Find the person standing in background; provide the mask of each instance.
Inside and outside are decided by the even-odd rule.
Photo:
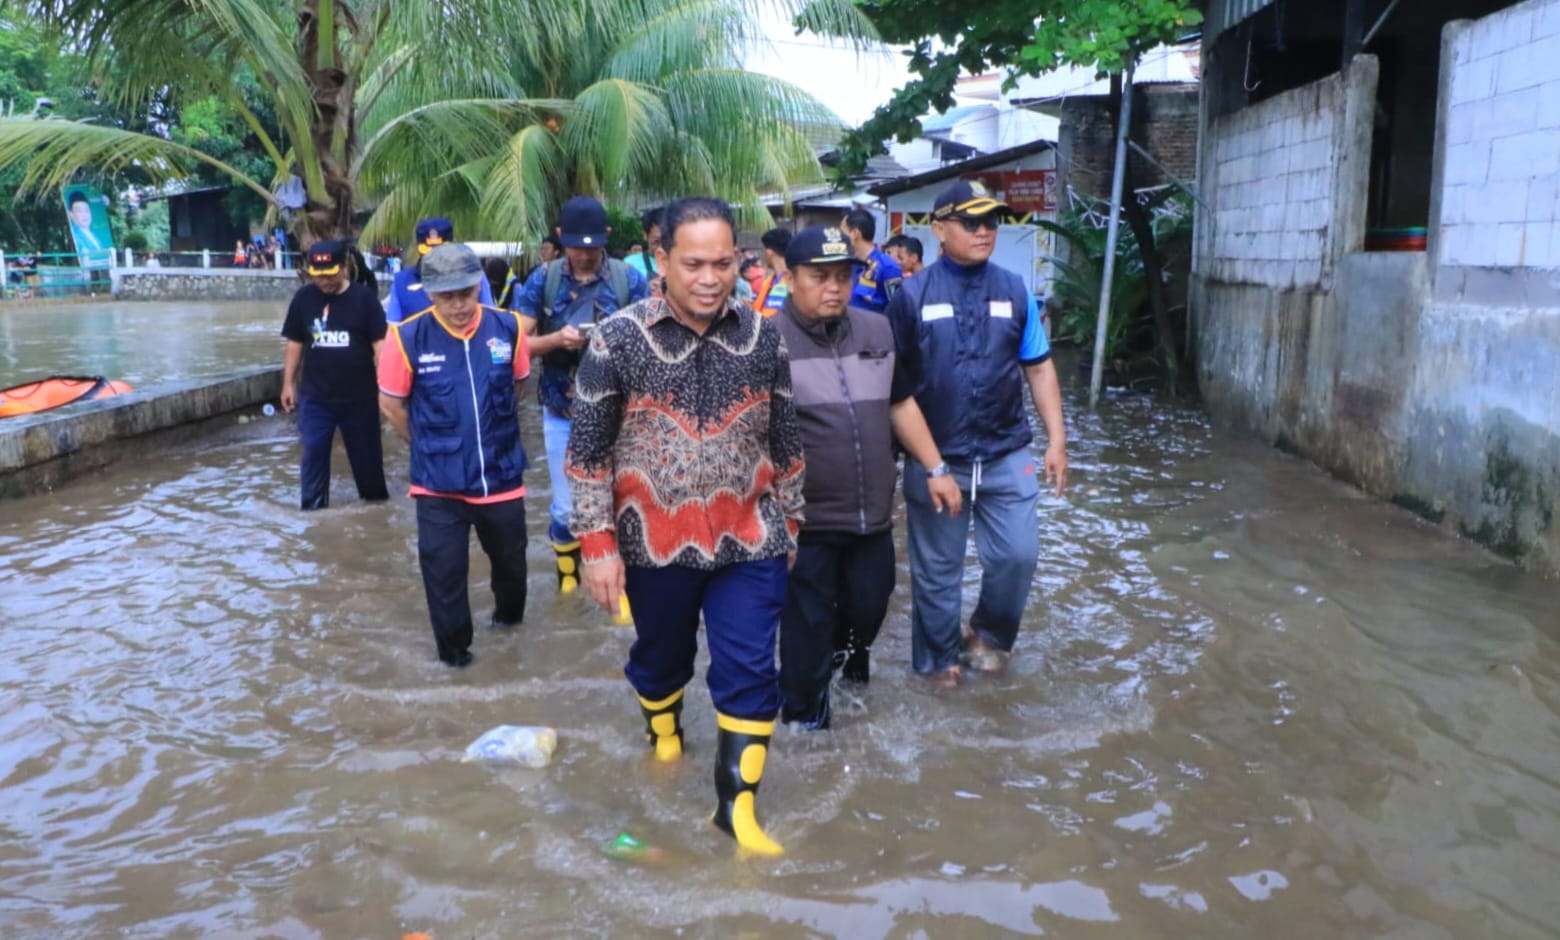
[[[293,296],[281,333],[286,340],[281,404],[286,412],[298,411],[297,424],[302,446],[300,505],[305,511],[328,507],[331,452],[336,430],[340,430],[360,498],[369,502],[389,499],[384,473],[374,364],[386,332],[384,312],[374,291],[352,283],[346,268],[347,248],[338,240],[316,242],[308,254],[306,270],[312,280]]]

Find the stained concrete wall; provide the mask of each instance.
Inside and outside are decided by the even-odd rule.
[[[301,286],[297,271],[272,270],[181,268],[123,268],[114,270],[112,278],[114,297],[125,300],[288,300]]]
[[[149,458],[171,444],[206,432],[205,421],[278,399],[281,387],[281,369],[270,365],[172,386],[136,391],[93,402],[85,402],[38,415],[7,418],[0,428],[0,498],[21,496],[49,489],[121,459]]]
[[[1193,309],[1201,390],[1214,416],[1295,451],[1378,496],[1388,498],[1543,572],[1560,575],[1560,570],[1560,280],[1560,263],[1538,233],[1553,233],[1559,151],[1509,155],[1495,167],[1495,144],[1509,138],[1501,152],[1541,147],[1542,121],[1560,113],[1560,47],[1547,54],[1547,36],[1560,33],[1560,0],[1532,0],[1475,23],[1448,23],[1443,40],[1428,253],[1362,253],[1361,249],[1373,114],[1374,66],[1362,56],[1340,75],[1215,120],[1219,103],[1204,101],[1203,170],[1205,203],[1200,211]],[[1260,129],[1290,118],[1301,101],[1335,109],[1339,163],[1328,169],[1335,195],[1320,246],[1307,239],[1306,272],[1314,265],[1320,277],[1285,280],[1232,247],[1230,198],[1245,185],[1262,189],[1262,179],[1208,179],[1231,160],[1253,158],[1272,175],[1297,159],[1287,138]],[[1218,77],[1241,64],[1205,54],[1206,91],[1228,86]],[[1556,107],[1513,115],[1513,95],[1556,102]],[[1523,252],[1509,252],[1512,226],[1519,226]],[[1277,201],[1279,185],[1271,181],[1265,198]]]

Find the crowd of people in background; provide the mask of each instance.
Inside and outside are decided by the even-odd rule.
[[[340,430],[361,500],[387,500],[378,415],[407,443],[419,562],[438,659],[455,668],[471,664],[475,635],[467,582],[471,532],[492,564],[493,628],[509,631],[523,622],[527,597],[525,475],[530,463],[520,433],[521,390],[538,360],[537,394],[551,498],[545,526],[560,595],[582,593],[636,631],[625,669],[656,761],[682,759],[684,690],[692,678],[701,622],[712,658],[706,678],[716,710],[715,823],[751,853],[781,853],[756,820],[755,799],[777,719],[815,732],[830,728],[832,678],[864,683],[895,584],[894,492],[901,479],[907,519],[913,670],[937,686],[954,688],[972,673],[1002,673],[1015,645],[1037,565],[1041,476],[1061,495],[1068,469],[1060,390],[1036,300],[1021,277],[990,262],[1004,205],[976,184],[957,182],[937,197],[931,217],[940,257],[923,266],[921,242],[898,236],[879,249],[872,214],[853,210],[836,225],[762,233],[762,255],[739,252],[732,209],[714,198],[682,198],[643,217],[644,238],[610,255],[608,213],[595,198],[569,199],[527,271],[458,243],[449,219],[425,218],[415,226],[415,262],[394,275],[385,304],[351,270],[368,264],[344,241],[318,242],[306,256],[310,283],[298,291],[286,315],[283,407],[299,416],[302,509],[329,506],[329,447]],[[983,575],[974,614],[963,625],[960,603],[971,529]],[[1027,402],[1046,427],[1044,458],[1035,461]]]

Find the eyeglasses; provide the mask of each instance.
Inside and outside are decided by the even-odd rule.
[[[983,229],[995,232],[999,226],[999,220],[994,212],[977,218],[962,218],[958,220],[963,229],[967,233],[973,234]]]

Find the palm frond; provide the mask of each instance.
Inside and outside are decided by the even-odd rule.
[[[608,78],[591,85],[576,96],[563,124],[562,145],[578,164],[591,167],[600,187],[612,189],[622,186],[631,175],[644,175],[655,171],[664,138],[671,126],[670,114],[660,96],[648,87],[624,80]]]
[[[556,135],[543,125],[532,125],[521,130],[512,137],[501,156],[494,161],[483,188],[481,212],[485,229],[505,237],[536,238],[546,234],[550,229],[557,205],[555,194],[559,194],[567,182],[564,151],[560,146]]]
[[[0,167],[22,167],[19,189],[23,193],[51,190],[67,183],[80,171],[92,169],[111,174],[132,167],[143,172],[156,184],[189,179],[197,162],[210,166],[263,197],[269,204],[274,201],[267,187],[230,165],[193,148],[158,137],[114,127],[56,119],[0,118]]]

